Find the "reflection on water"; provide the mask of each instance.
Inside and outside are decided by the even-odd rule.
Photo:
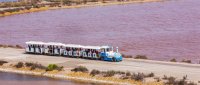
[[[198,61],[200,58],[200,15],[200,0],[172,0],[164,2],[158,2],[137,4],[121,5],[107,6],[91,7],[87,8],[71,9],[51,10],[43,12],[16,15],[7,17],[0,17],[0,43],[17,44],[24,45],[24,42],[31,40],[44,41],[54,41],[58,42],[79,44],[88,45],[101,45],[106,44],[115,46],[119,46],[121,52],[134,55],[141,54],[147,55],[151,59],[163,60],[175,58],[179,59],[188,58]]]
[[[90,84],[81,82],[77,82],[73,81],[74,82],[67,80],[55,79],[44,77],[35,76],[25,75],[12,73],[0,72],[0,83],[1,83],[0,85],[98,85],[96,84]]]

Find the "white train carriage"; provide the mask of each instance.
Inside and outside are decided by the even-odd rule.
[[[82,50],[83,48],[83,57],[86,58],[96,59],[100,59],[99,53],[100,55],[101,47],[99,46],[83,46]]]
[[[122,61],[122,56],[118,51],[118,47],[116,50],[118,52],[115,52],[113,51],[113,47],[109,46],[86,46],[71,44],[67,44],[52,42],[48,42],[48,43],[33,41],[28,41],[30,42],[26,42],[26,53],[37,54],[55,55],[67,56],[68,57],[76,57],[85,58],[96,59],[100,59],[106,61]]]
[[[81,50],[82,46],[80,45],[70,44],[66,44],[65,46],[64,44],[64,48],[63,51],[64,49],[64,54],[62,55],[67,56],[74,57],[78,57],[82,56],[82,48]]]
[[[65,44],[53,42],[51,42],[43,44],[45,45],[45,54],[50,55],[63,55],[63,48]]]
[[[30,42],[26,42],[26,52],[28,53],[39,54],[43,54],[45,50],[44,48],[44,44],[46,43],[42,42],[28,41]]]

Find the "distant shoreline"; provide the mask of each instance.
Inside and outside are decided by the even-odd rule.
[[[46,7],[36,8],[32,8],[28,10],[22,10],[14,12],[8,12],[1,14],[0,13],[0,17],[2,17],[14,15],[28,13],[43,11],[48,10],[64,9],[69,8],[78,8],[89,7],[98,6],[102,6],[117,5],[129,4],[136,3],[140,3],[155,2],[159,2],[164,0],[137,0],[135,1],[125,1],[121,2],[115,1],[114,2],[112,1],[104,3],[100,2],[90,2],[86,4],[75,5],[69,6],[55,7]],[[4,10],[6,8],[0,8],[0,10]]]

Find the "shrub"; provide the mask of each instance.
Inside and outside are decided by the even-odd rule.
[[[35,65],[34,63],[31,67],[31,70],[35,70],[36,68],[46,70],[48,68],[40,64],[35,63]]]
[[[99,74],[102,73],[98,70],[93,69],[90,73],[90,75],[94,76]]]
[[[190,60],[186,60],[184,59],[180,62],[188,63],[192,63],[192,61]]]
[[[188,85],[197,85],[197,84],[193,82],[189,82],[189,83],[186,84]]]
[[[161,81],[160,77],[155,77],[154,80],[155,78],[156,82],[160,82]]]
[[[131,73],[130,72],[126,72],[126,76],[131,76]]]
[[[0,65],[2,65],[6,63],[9,63],[7,62],[8,61],[0,60]]]
[[[49,64],[46,70],[48,71],[59,70],[60,72],[61,68],[64,68],[62,67],[63,66],[59,67],[55,64]]]
[[[172,77],[168,77],[167,80],[168,81],[164,84],[171,85],[175,85],[176,83],[176,78],[171,76]]]
[[[16,46],[10,45],[8,45],[8,47],[13,48]]]
[[[137,55],[136,54],[135,59],[149,59],[145,56],[147,55]]]
[[[0,47],[7,48],[9,46],[1,44],[0,43]]]
[[[23,62],[19,62],[14,66],[17,68],[21,68],[25,65],[24,64]]]
[[[120,71],[116,71],[117,74],[126,74],[126,72]]]
[[[165,74],[163,78],[161,79],[166,80],[168,79],[168,78]]]
[[[110,77],[114,76],[117,72],[113,71],[115,70],[112,70],[104,72],[105,73],[104,77]]]
[[[128,55],[122,54],[122,57],[127,58],[133,58],[132,55]]]
[[[150,72],[152,73],[147,74],[146,77],[154,77],[155,76],[154,73]]]
[[[32,68],[29,70],[35,70],[36,68],[41,69],[45,69],[46,70],[48,68],[40,64],[28,62],[27,63],[26,61],[25,66]]]
[[[29,62],[27,62],[26,61],[25,66],[29,67],[33,66],[33,63]]]
[[[79,72],[88,72],[88,69],[86,67],[82,66],[79,66],[75,68],[70,71]]]
[[[16,48],[23,49],[23,47],[19,45],[16,45]]]
[[[129,79],[131,77],[129,76],[122,76],[121,79]]]
[[[47,68],[47,71],[51,71],[57,68],[58,66],[55,64],[49,64]]]
[[[33,7],[27,6],[25,6],[26,11],[27,10],[29,10]]]
[[[145,77],[143,73],[134,74],[136,73],[134,73],[131,77],[131,79],[133,79],[137,81],[143,81]]]
[[[167,80],[165,83],[165,85],[198,85],[196,84],[195,83],[186,81],[187,77],[188,76],[183,76],[183,78],[179,80],[178,79],[177,81],[175,77],[167,77],[166,76]]]
[[[174,58],[169,61],[171,62],[176,62],[178,61]]]

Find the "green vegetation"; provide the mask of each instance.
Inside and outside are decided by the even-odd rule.
[[[14,66],[14,67],[19,68],[25,67],[29,67],[31,71],[32,70],[39,69],[47,71],[51,71],[56,70],[60,71],[63,70],[63,66],[58,66],[55,64],[49,64],[48,67],[44,66],[41,64],[29,62],[22,63],[24,62],[19,62],[15,65]]]
[[[60,71],[63,70],[63,66],[60,66],[60,67],[55,64],[49,64],[46,70],[47,71],[51,71],[56,70]]]

